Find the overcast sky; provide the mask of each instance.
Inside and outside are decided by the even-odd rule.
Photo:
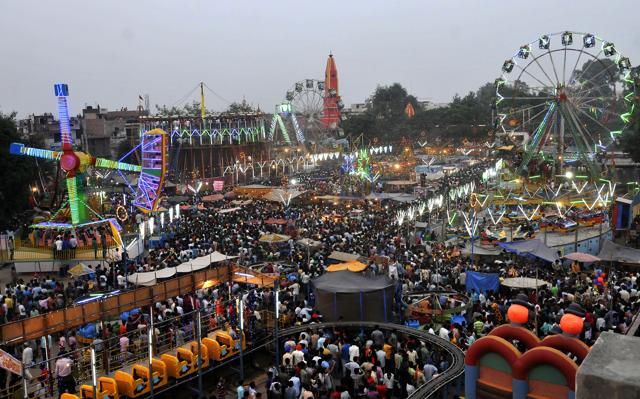
[[[536,39],[540,34],[569,30],[592,32],[614,43],[636,66],[640,61],[640,30],[636,26],[638,0],[595,1],[589,0],[564,1],[424,0],[330,0],[178,1],[150,0],[64,1],[2,0],[0,13],[0,112],[18,111],[21,117],[31,113],[55,112],[52,83],[65,81],[70,87],[70,103],[73,113],[78,113],[85,104],[99,104],[110,109],[136,106],[138,94],[149,93],[151,104],[175,104],[202,80],[226,100],[246,100],[270,112],[296,80],[323,77],[327,54],[332,50],[338,66],[341,94],[346,104],[363,101],[378,85],[399,82],[419,98],[446,102],[456,93],[463,94],[498,76],[502,62],[521,45]],[[207,106],[222,111],[228,104],[208,93]]]

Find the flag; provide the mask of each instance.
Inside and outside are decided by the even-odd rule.
[[[144,99],[142,95],[139,95],[139,99],[140,101],[144,101]]]
[[[407,117],[411,118],[415,115],[415,111],[411,103],[407,103],[407,104],[404,111]]]

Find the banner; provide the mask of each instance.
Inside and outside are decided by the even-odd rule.
[[[22,363],[18,360],[6,352],[0,349],[0,367],[4,368],[4,369],[9,371],[22,377]]]
[[[218,179],[217,179],[213,181],[213,187],[214,191],[222,191],[224,187],[224,180]]]
[[[482,273],[470,271],[466,271],[466,291],[469,292],[473,289],[477,292],[486,292],[492,289],[494,292],[498,291],[500,282],[499,281],[499,275],[496,273]]]

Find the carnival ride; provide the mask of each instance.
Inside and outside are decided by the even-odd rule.
[[[339,95],[339,89],[337,68],[332,53],[327,60],[324,81],[313,79],[306,79],[296,82],[291,89],[286,92],[285,100],[277,106],[271,122],[269,133],[269,140],[277,140],[277,133],[279,128],[282,139],[286,144],[291,145],[292,141],[287,129],[287,125],[291,126],[296,135],[297,144],[303,144],[308,141],[314,144],[322,144],[333,138],[338,130],[341,119],[341,110],[345,107]]]
[[[278,127],[282,138],[286,144],[293,144],[290,136],[288,126],[295,132],[295,138],[297,143],[302,144],[308,141],[317,142],[324,140],[328,137],[328,128],[322,124],[325,117],[325,82],[314,79],[307,79],[295,83],[293,87],[287,91],[284,101],[276,106],[276,111],[273,116],[269,133],[271,140],[277,139]]]
[[[468,350],[465,359],[465,397],[471,399],[487,397],[498,398],[575,398],[577,369],[589,352],[591,348],[577,338],[584,329],[585,310],[575,303],[571,303],[561,319],[559,330],[541,340],[532,332],[525,327],[530,320],[533,307],[528,301],[526,295],[520,293],[506,312],[510,323],[495,328],[487,335],[475,341]]]
[[[119,237],[120,226],[114,217],[105,219],[89,206],[87,181],[91,168],[115,170],[123,177],[134,198],[133,204],[144,212],[156,211],[164,183],[167,158],[167,134],[159,128],[146,132],[142,135],[140,144],[134,148],[117,161],[94,157],[88,153],[74,149],[73,139],[71,134],[67,100],[69,87],[65,84],[56,84],[53,89],[57,98],[62,147],[62,151],[56,151],[27,147],[20,143],[11,143],[10,154],[58,161],[62,170],[66,172],[67,201],[49,220],[34,224],[32,228],[51,229],[65,229],[93,225],[108,222],[116,241],[121,244]],[[122,162],[137,150],[141,152],[142,166]],[[137,184],[135,189],[127,180],[123,173],[134,173],[138,175]],[[59,221],[68,208],[69,220],[65,222]]]
[[[613,42],[605,40],[593,34],[566,31],[557,33],[541,35],[538,39],[519,47],[517,51],[503,63],[500,77],[495,82],[496,91],[494,128],[499,136],[512,138],[519,134],[526,133],[532,137],[525,145],[523,157],[517,170],[520,176],[564,176],[566,166],[582,169],[591,179],[601,177],[602,172],[601,159],[614,141],[627,130],[639,94],[636,81],[638,70],[632,68],[630,60],[621,53]]]

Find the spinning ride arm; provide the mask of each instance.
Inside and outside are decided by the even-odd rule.
[[[95,158],[95,167],[102,168],[120,170],[124,171],[137,172],[141,172],[142,168],[141,166],[118,161],[115,161],[102,158]]]
[[[60,160],[63,153],[61,152],[35,148],[27,147],[20,143],[11,143],[10,148],[10,153],[14,155],[28,156],[33,157],[44,159],[53,160]]]

